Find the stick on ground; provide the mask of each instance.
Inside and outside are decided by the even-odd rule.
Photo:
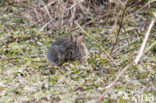
[[[134,61],[137,65],[138,63],[139,62],[141,57],[143,56],[143,52],[146,44],[149,36],[150,34],[150,32],[153,26],[156,19],[156,13],[154,13],[155,17],[155,19],[154,17],[150,24],[146,33],[145,32],[145,36],[143,42],[141,46],[138,54],[135,60]]]

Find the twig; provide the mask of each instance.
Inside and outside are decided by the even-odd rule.
[[[126,16],[126,18],[135,14],[139,11],[141,10],[150,4],[154,2],[156,2],[156,0],[153,0],[149,2],[145,5],[141,7],[141,8],[134,12],[129,15]]]
[[[19,59],[23,59],[23,57],[12,57],[10,58],[1,58],[0,61],[6,61]],[[31,56],[29,57],[31,58],[37,58],[38,56],[33,55]]]
[[[48,8],[47,4],[46,6],[43,0],[40,1],[43,3],[45,11],[46,11],[48,15],[52,20],[52,17],[48,9]],[[53,3],[56,1],[52,2]]]
[[[51,2],[46,5],[44,5],[44,7],[40,9],[45,9],[55,3],[56,1],[55,0]]]
[[[150,49],[156,45],[156,41],[153,43],[146,49],[145,50],[143,53],[143,55],[147,53]]]
[[[107,51],[104,50],[104,49],[97,40],[86,32],[75,20],[75,23],[86,35],[95,41],[100,48],[108,57],[111,62],[119,69],[120,69],[118,65],[115,63],[111,57],[107,52]]]
[[[0,61],[6,61],[18,59],[21,59],[21,57],[14,57],[10,58],[4,58],[0,59]]]
[[[105,97],[109,91],[111,89],[107,89],[103,95],[98,99],[99,100],[95,102],[97,103],[101,103],[99,102],[102,101]]]
[[[71,26],[74,26],[74,22],[76,11],[76,7],[73,7],[73,9],[71,9],[71,18],[68,20],[71,22]],[[75,2],[75,1],[74,0],[74,2]],[[75,4],[75,6],[76,6],[76,5]]]
[[[150,34],[150,32],[153,26],[156,19],[156,17],[154,18],[153,19],[150,24],[146,33],[145,32],[145,37],[143,41],[142,45],[136,58],[134,61],[137,65],[140,59],[142,55],[143,57],[143,51],[145,47],[147,41]],[[155,15],[155,14],[154,13],[154,15]]]
[[[126,12],[126,10],[128,7],[128,1],[130,0],[128,0],[126,4],[125,3],[125,7],[121,16],[120,26],[119,27],[116,37],[115,42],[110,52],[110,55],[114,49],[116,44],[117,44],[119,35],[122,27],[123,23],[124,16]]]
[[[122,53],[115,55],[113,56],[118,57],[121,55],[123,56],[123,55],[135,50],[136,49],[137,49],[141,46],[137,46],[131,49],[129,49],[127,50]]]
[[[84,2],[84,0],[80,0],[79,2],[74,3],[71,7],[67,8],[67,11],[71,9],[77,5],[78,4],[82,2]]]
[[[107,13],[97,18],[95,18],[91,20],[83,25],[84,26],[91,24],[91,23],[96,21],[97,20],[102,19],[104,17],[109,15],[115,11],[113,11],[108,13]]]
[[[116,84],[116,83],[124,72],[125,72],[132,63],[128,64],[123,70],[122,68],[122,72],[121,70],[118,75],[114,81],[112,83],[105,87],[105,89],[109,89],[110,88],[114,85]]]
[[[50,21],[43,26],[40,30],[41,33],[47,25],[51,23],[54,19],[51,19]]]
[[[130,49],[129,49],[124,52],[122,54],[114,55],[117,57],[121,55],[125,55],[124,54],[139,48],[140,46],[140,45],[134,48]],[[126,47],[128,45],[126,44],[114,50],[113,53],[115,53],[118,49],[120,52],[122,48]],[[156,32],[152,34],[151,35],[151,36],[148,41],[149,41],[153,38],[155,38]],[[138,39],[139,41],[142,37],[142,36],[138,38],[137,39],[130,42],[130,44],[131,44],[137,41]],[[151,45],[152,45],[152,44],[151,43]],[[146,51],[146,50],[145,49],[145,51]],[[144,53],[143,54],[144,56]],[[145,52],[145,54],[146,54],[146,53]],[[119,49],[120,49],[120,50],[119,50]]]
[[[131,66],[133,62],[131,62],[131,63],[127,65],[123,70],[122,68],[122,72],[121,70],[118,75],[113,82],[109,84],[109,85],[105,87],[106,91],[104,93],[100,98],[101,99],[98,99],[96,103],[98,103],[103,100],[109,91],[117,82],[121,76],[122,74],[123,76],[123,73],[127,70],[129,66]]]
[[[86,97],[82,96],[82,97],[75,98],[75,101],[79,100],[92,99],[96,99],[100,97],[98,96],[92,96],[88,97],[90,96]],[[115,99],[110,97],[106,97],[103,99],[115,100],[117,99]]]
[[[128,46],[128,43],[118,48],[113,51],[114,52],[118,51],[120,49],[121,50],[123,48]],[[130,42],[129,44],[131,44],[141,39],[143,37],[140,37]]]

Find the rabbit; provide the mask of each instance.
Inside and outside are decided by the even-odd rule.
[[[49,61],[54,65],[60,66],[64,64],[63,63],[71,61],[79,61],[81,64],[86,63],[87,63],[87,60],[89,56],[89,53],[87,48],[83,42],[82,42],[84,35],[80,33],[76,38],[76,40],[72,34],[71,33],[70,37],[65,37],[57,40],[52,44],[50,49],[49,49],[47,57],[48,61]]]

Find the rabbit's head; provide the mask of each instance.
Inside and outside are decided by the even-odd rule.
[[[76,60],[80,61],[81,59],[81,53],[80,48],[81,50],[80,46],[82,42],[83,38],[83,36],[84,35],[80,34],[76,37],[76,40],[72,34],[70,38],[71,40],[71,42],[70,42],[65,50],[64,57],[65,62],[69,61],[73,61],[71,60],[76,61],[74,60],[78,61]]]

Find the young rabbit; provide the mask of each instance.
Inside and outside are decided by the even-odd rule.
[[[89,54],[88,50],[85,45],[82,41],[83,39],[83,35],[81,34],[79,34],[76,38],[75,40],[72,34],[70,37],[66,37],[61,39],[56,40],[51,46],[51,47],[48,52],[47,58],[53,65],[57,65],[60,66],[64,63],[70,61],[79,61],[81,63],[86,63],[87,61],[87,57],[88,59]]]

